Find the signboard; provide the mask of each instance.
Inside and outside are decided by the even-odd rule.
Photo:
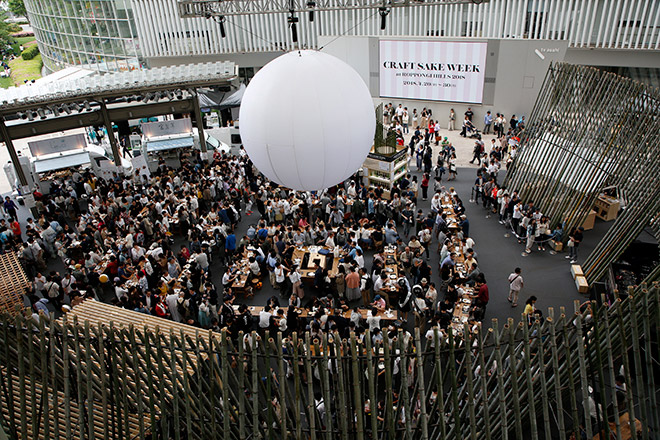
[[[86,146],[86,139],[84,134],[77,134],[73,135],[70,135],[36,141],[28,142],[31,155],[35,158],[39,156],[75,150],[83,150]]]
[[[141,126],[143,135],[149,138],[154,137],[173,135],[187,133],[192,133],[192,126],[191,119],[187,118],[183,119],[179,119],[164,121],[142,123]]]
[[[415,41],[401,40],[397,41],[380,40],[380,96],[398,98],[471,103],[482,103],[487,47],[487,43],[477,42]]]
[[[135,156],[135,157],[131,158],[131,162],[133,166],[133,172],[139,171],[140,175],[150,177],[151,174],[146,161],[145,155]]]

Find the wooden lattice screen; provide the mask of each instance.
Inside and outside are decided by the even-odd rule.
[[[229,439],[446,439],[569,438],[573,431],[592,439],[601,425],[604,438],[638,428],[645,438],[658,432],[656,362],[660,312],[660,284],[648,288],[642,287],[610,305],[576,305],[574,313],[550,310],[547,317],[530,325],[509,320],[503,327],[494,319],[492,328],[443,336],[434,331],[428,340],[418,332],[409,337],[400,332],[392,344],[374,348],[368,337],[363,345],[331,335],[314,343],[309,334],[287,337],[251,334],[248,340],[195,330],[166,321],[161,328],[154,317],[146,325],[140,317],[131,325],[132,311],[120,320],[121,311],[86,302],[74,318],[52,323],[4,316],[0,322],[0,388],[1,424],[14,439],[116,439],[120,438]],[[589,388],[598,394],[597,419],[590,419]],[[627,387],[622,396],[614,387],[615,376],[622,370]],[[626,420],[639,420],[635,426],[627,424]]]
[[[15,316],[17,312],[24,308],[23,294],[30,283],[14,251],[0,254],[0,313],[6,313]]]

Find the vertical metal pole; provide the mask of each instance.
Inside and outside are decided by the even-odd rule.
[[[18,178],[21,186],[27,186],[28,184],[27,179],[21,166],[20,167],[19,159],[17,154],[11,137],[6,126],[4,117],[0,117],[0,133],[9,153],[10,157],[15,169]],[[12,184],[14,182],[9,182]]]
[[[202,153],[207,153],[207,147],[205,137],[204,126],[203,121],[203,117],[199,103],[198,94],[196,89],[190,89],[191,99],[193,104],[195,116],[196,123],[198,131],[199,141],[200,145],[200,149]]]
[[[111,146],[113,157],[115,164],[119,170],[121,167],[121,155],[118,146],[117,140],[114,135],[112,127],[112,123],[110,119],[105,101],[102,98],[97,101],[99,103],[102,117],[104,124],[108,134],[108,138]]]

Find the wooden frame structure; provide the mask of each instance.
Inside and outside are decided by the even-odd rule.
[[[591,439],[600,425],[607,436],[621,433],[620,413],[641,422],[643,440],[660,428],[653,358],[660,336],[660,285],[643,286],[611,305],[576,305],[575,313],[550,310],[547,319],[529,324],[509,321],[502,326],[494,319],[492,328],[444,335],[434,330],[428,340],[417,331],[411,337],[399,332],[391,348],[388,344],[374,350],[369,337],[360,345],[353,334],[347,341],[332,335],[311,341],[309,333],[284,339],[279,335],[242,335],[233,339],[226,334],[197,331],[194,338],[167,322],[167,328],[81,321],[77,318],[56,321],[3,317],[0,322],[0,390],[1,422],[12,438],[85,439],[133,438],[216,439],[264,439],[307,438],[316,440],[396,438],[407,439],[493,439],[524,438],[568,438],[572,432],[583,432]],[[613,380],[621,367],[627,384],[623,401],[617,394]],[[590,419],[589,388],[600,394],[596,421]]]
[[[660,91],[647,85],[591,67],[558,63],[550,66],[521,141],[521,151],[508,172],[504,185],[511,190],[518,190],[522,201],[532,201],[556,225],[564,222],[564,232],[568,232],[572,227],[582,225],[603,188],[615,186],[624,197],[626,206],[606,235],[582,266],[589,285],[603,277],[610,264],[618,259],[628,246],[651,221],[660,215],[660,180],[656,177],[660,166]]]
[[[0,253],[0,313],[7,313],[13,316],[17,314],[21,310],[25,308],[24,301],[24,296],[26,289],[30,284],[15,252]]]

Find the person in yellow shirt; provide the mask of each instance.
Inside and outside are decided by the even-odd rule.
[[[527,317],[529,323],[531,324],[533,318],[535,314],[536,310],[535,304],[537,300],[536,296],[532,295],[526,300],[525,307],[523,313],[523,315]]]

